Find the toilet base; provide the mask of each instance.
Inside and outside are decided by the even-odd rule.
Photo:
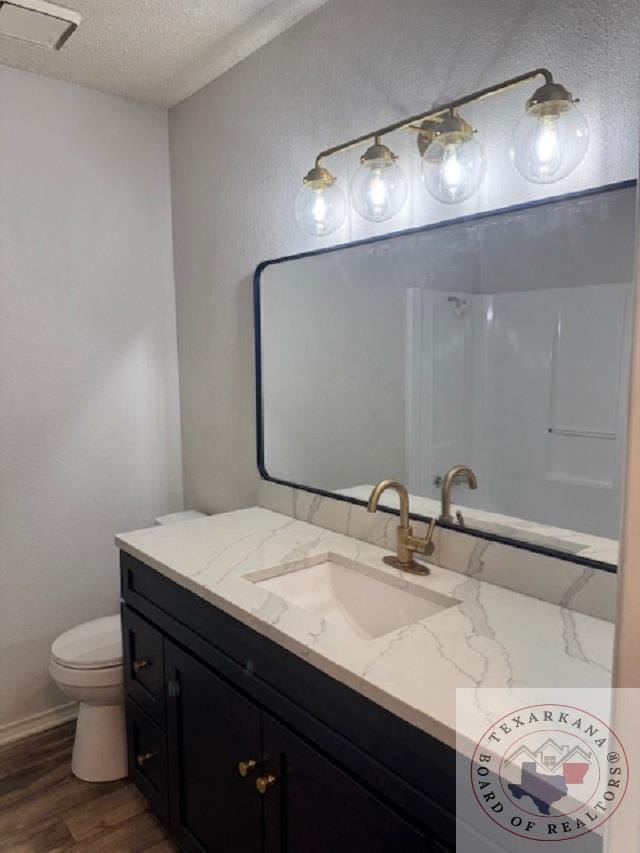
[[[122,703],[111,705],[92,705],[80,703],[73,750],[71,767],[73,774],[82,780],[90,782],[103,782],[117,780],[127,776],[126,734],[124,708]]]

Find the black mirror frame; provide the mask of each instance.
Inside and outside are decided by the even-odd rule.
[[[360,506],[367,506],[365,501],[271,476],[266,469],[264,454],[264,432],[261,339],[261,274],[267,267],[289,261],[328,253],[399,237],[430,231],[446,227],[548,205],[567,200],[618,190],[637,187],[637,181],[633,179],[588,189],[506,207],[441,221],[405,230],[377,235],[366,239],[344,243],[261,262],[256,268],[253,280],[254,327],[256,399],[257,455],[257,468],[262,479],[284,486]],[[462,529],[454,523],[437,521],[438,526],[477,538],[502,544],[572,563],[613,573],[617,573],[617,565],[584,557],[549,547],[534,544],[469,527]],[[431,518],[415,513],[410,513],[412,518],[419,521],[430,522]],[[398,510],[381,506],[379,511],[398,516]]]

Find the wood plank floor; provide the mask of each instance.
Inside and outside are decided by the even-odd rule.
[[[127,853],[172,853],[177,850],[137,790],[125,780],[107,783],[89,783],[78,780],[71,774],[70,763],[75,723],[69,723],[43,733],[0,748],[0,850],[15,853],[52,853],[56,851]]]

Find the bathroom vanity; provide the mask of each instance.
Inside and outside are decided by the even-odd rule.
[[[453,763],[450,749],[399,720],[230,617],[124,553],[122,558],[128,735],[130,775],[185,850],[259,851],[263,850],[320,851],[396,851],[404,853],[453,849]],[[136,672],[132,666],[143,660],[147,665]]]
[[[121,553],[126,706],[130,775],[183,850],[322,852],[363,850],[405,853],[455,850],[455,687],[534,684],[546,660],[553,659],[553,683],[580,686],[607,685],[613,625],[579,613],[572,614],[570,630],[585,653],[580,660],[566,641],[567,623],[558,607],[434,566],[428,576],[408,579],[382,562],[388,552],[376,546],[258,507],[118,536]],[[331,612],[322,589],[325,572],[331,572],[347,619]],[[527,636],[536,631],[535,649]]]

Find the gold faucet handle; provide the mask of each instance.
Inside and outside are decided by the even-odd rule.
[[[431,556],[435,550],[435,543],[432,541],[436,523],[436,519],[432,518],[429,523],[426,535],[424,538],[415,537],[411,535],[409,538],[409,545],[412,550],[426,556]]]
[[[414,550],[420,554],[426,556],[430,556],[434,553],[435,549],[435,544],[431,541],[421,540],[417,540],[414,546]]]
[[[434,542],[429,542],[425,539],[417,539],[411,543],[412,550],[416,551],[421,554],[425,557],[430,557],[436,549]]]

